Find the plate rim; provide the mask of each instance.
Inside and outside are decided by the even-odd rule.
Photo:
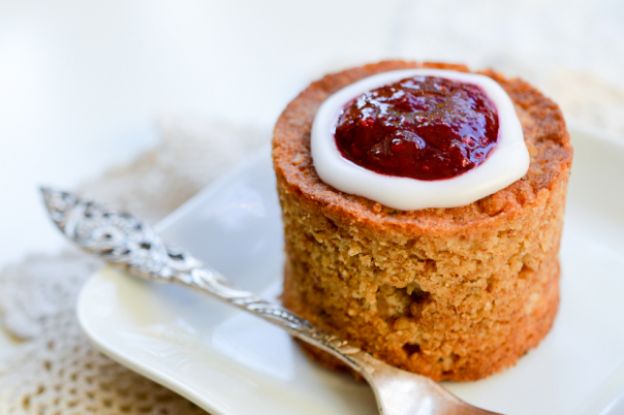
[[[85,296],[88,291],[88,287],[93,284],[100,274],[106,272],[120,272],[110,265],[105,265],[92,272],[81,288],[76,303],[76,316],[81,329],[95,348],[123,366],[135,372],[189,400],[201,408],[216,415],[223,412],[207,400],[185,387],[182,383],[159,371],[136,363],[124,355],[114,343],[108,343],[97,335],[89,324],[86,315]],[[216,192],[230,181],[234,177],[249,166],[266,156],[266,152],[270,151],[270,145],[264,145],[244,157],[241,160],[226,170],[212,182],[201,189],[154,225],[154,229],[159,233],[164,231],[182,217],[198,203],[211,193]]]
[[[82,287],[78,298],[77,307],[77,316],[79,324],[84,333],[95,348],[116,362],[138,374],[168,389],[192,402],[199,407],[208,411],[212,414],[222,414],[221,410],[211,404],[209,400],[202,399],[191,391],[190,389],[183,386],[181,382],[157,370],[146,367],[136,363],[130,359],[125,357],[123,353],[112,343],[106,343],[100,339],[98,335],[94,334],[85,321],[84,301],[83,293],[87,292],[86,287],[94,283],[98,274],[107,271],[119,271],[109,266],[104,266],[93,273]]]

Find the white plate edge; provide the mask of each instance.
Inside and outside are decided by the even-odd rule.
[[[91,330],[85,320],[86,309],[84,295],[88,291],[87,287],[94,282],[97,274],[109,270],[116,270],[110,266],[105,266],[95,272],[85,283],[81,289],[77,302],[77,317],[79,325],[89,340],[95,348],[123,366],[174,392],[192,402],[212,415],[220,415],[224,413],[218,408],[210,404],[209,401],[192,392],[187,388],[183,386],[182,382],[177,381],[167,375],[163,375],[161,371],[157,370],[152,370],[148,367],[144,367],[135,363],[124,356],[123,352],[113,345],[107,343]]]

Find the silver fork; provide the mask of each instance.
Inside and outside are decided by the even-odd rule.
[[[380,415],[476,415],[497,414],[470,405],[453,395],[431,379],[390,366],[336,336],[322,332],[314,327],[306,320],[294,314],[277,303],[260,298],[252,293],[236,289],[229,285],[224,277],[217,272],[205,266],[186,252],[168,247],[152,228],[138,218],[127,213],[114,211],[94,202],[82,199],[74,194],[49,188],[40,188],[50,218],[62,233],[84,251],[99,257],[117,268],[122,268],[131,275],[152,281],[174,283],[195,289],[250,313],[284,329],[294,336],[335,356],[362,376],[373,390]]]

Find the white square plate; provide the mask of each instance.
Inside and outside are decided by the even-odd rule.
[[[375,414],[375,405],[368,388],[346,376],[324,370],[308,360],[285,333],[260,320],[230,308],[214,300],[182,288],[139,281],[109,269],[103,269],[91,278],[80,295],[78,313],[82,327],[97,347],[117,361],[179,393],[214,414]],[[597,414],[624,410],[623,399],[618,397],[624,390],[624,182],[624,147],[586,132],[574,131],[575,158],[570,188],[561,256],[563,266],[561,307],[553,329],[540,346],[521,359],[515,367],[478,382],[447,384],[448,388],[469,402],[508,414]],[[244,163],[202,192],[165,220],[159,227],[167,240],[188,250],[230,278],[236,285],[274,298],[279,294],[283,259],[280,215],[268,149]]]

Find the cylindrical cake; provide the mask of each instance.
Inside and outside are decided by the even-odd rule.
[[[466,72],[467,68],[460,65],[398,61],[384,61],[329,75],[310,85],[289,104],[278,120],[274,131],[273,159],[283,216],[286,257],[283,302],[289,308],[321,328],[344,338],[390,364],[440,380],[469,380],[481,378],[513,364],[546,335],[553,323],[559,303],[559,249],[567,183],[572,157],[572,151],[562,114],[556,104],[523,80],[506,78],[493,71],[477,72],[493,79],[501,85],[513,102],[530,156],[530,165],[524,177],[491,195],[465,206],[449,208],[432,208],[408,211],[392,209],[365,198],[339,191],[323,182],[316,173],[310,151],[311,127],[318,107],[334,92],[356,81],[380,72],[417,67],[430,67]],[[311,352],[330,366],[338,362],[318,351]]]

